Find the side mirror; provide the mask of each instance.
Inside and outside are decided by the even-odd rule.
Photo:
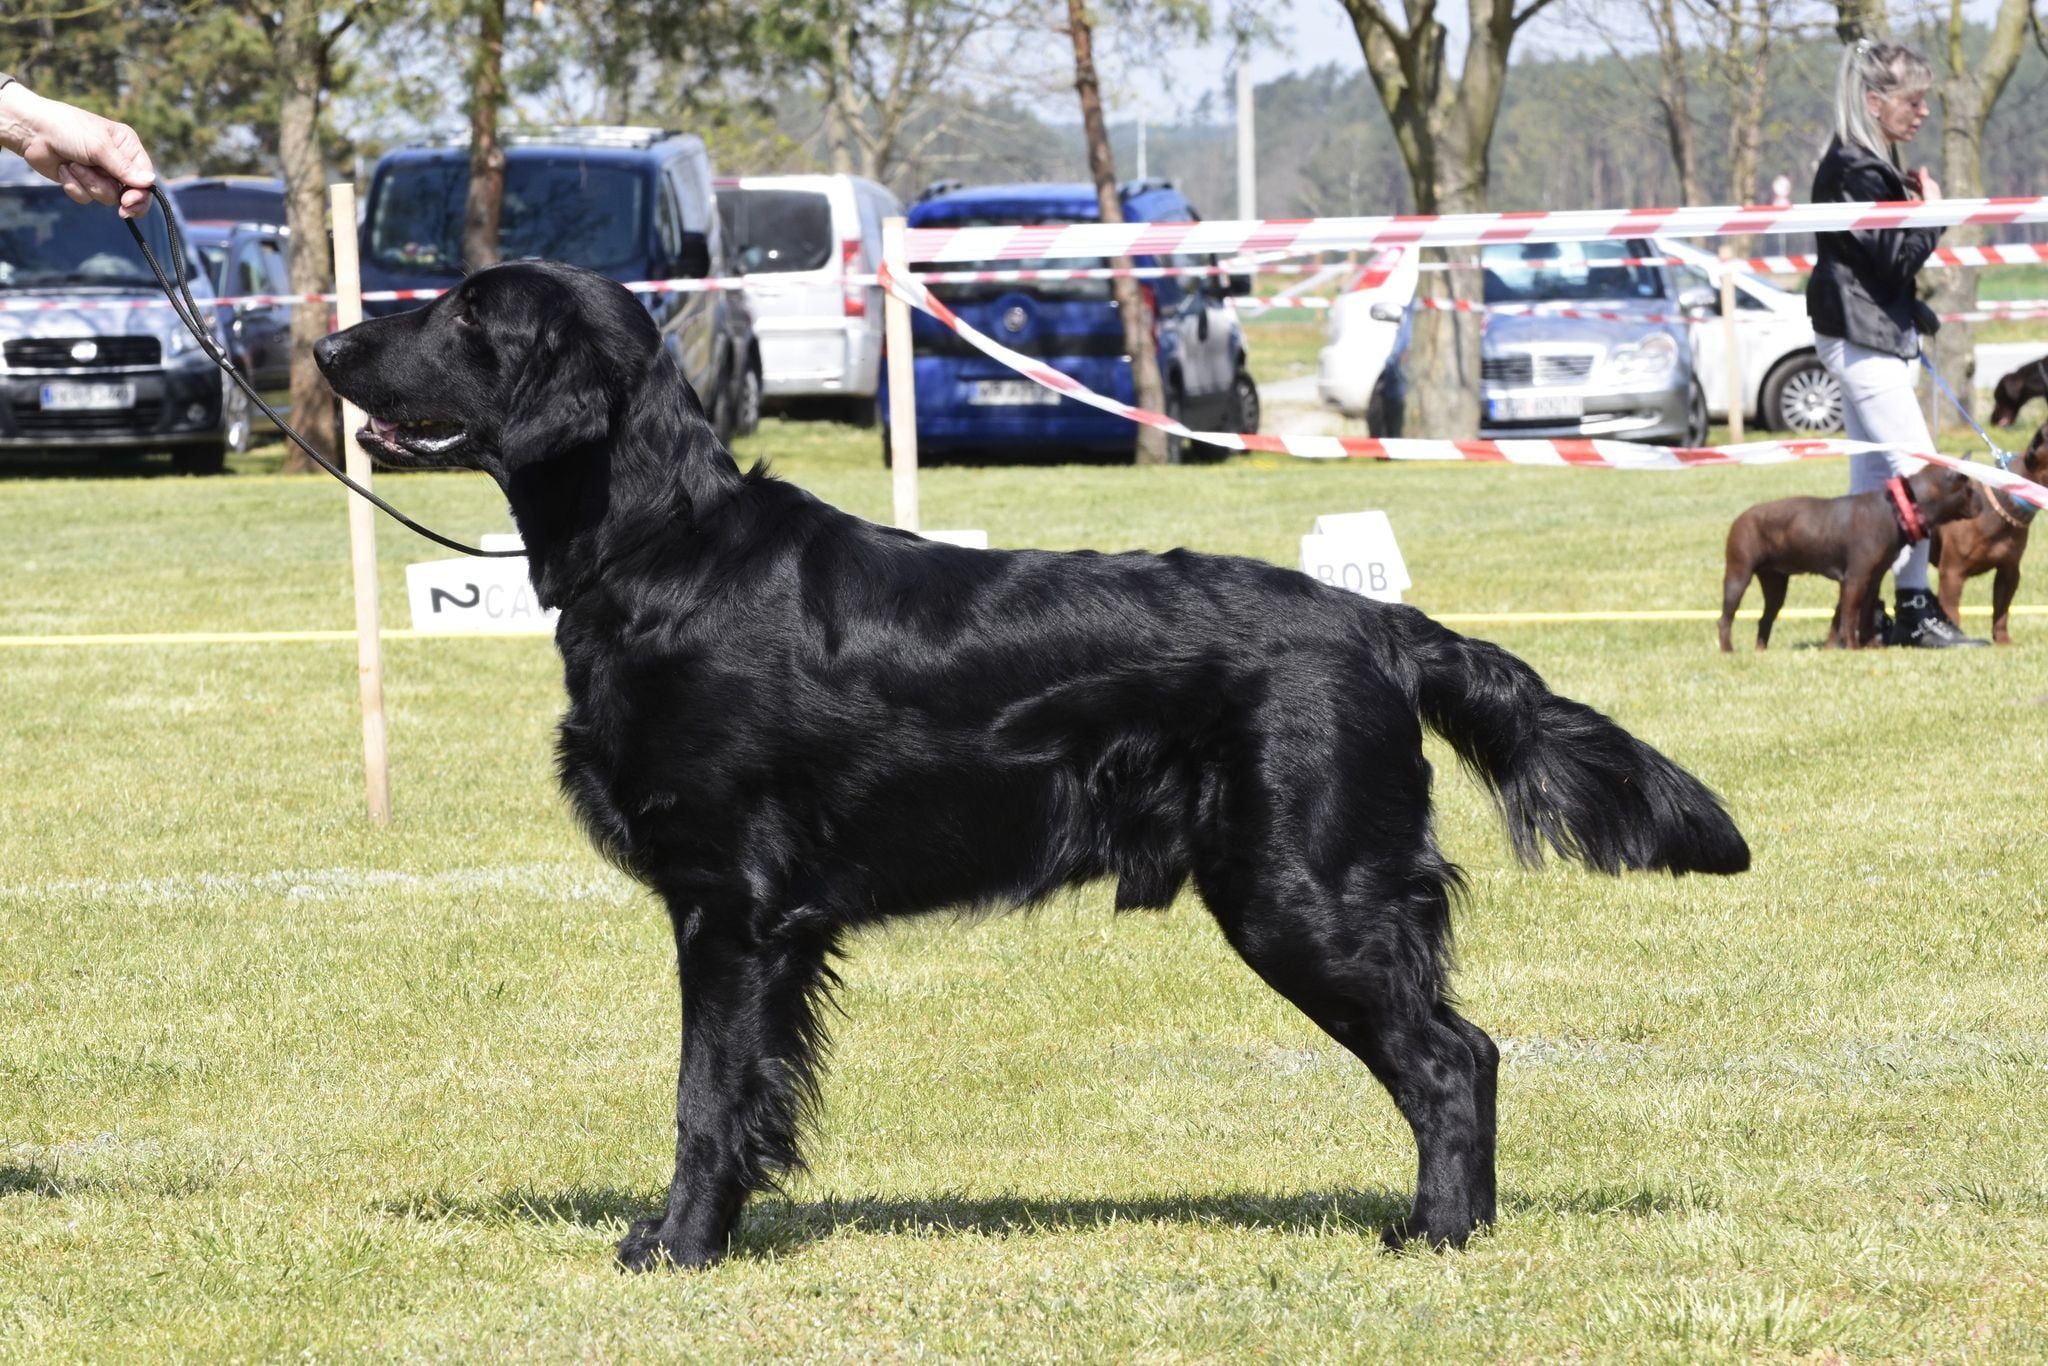
[[[1223,294],[1227,297],[1250,297],[1254,291],[1253,277],[1249,274],[1231,274],[1222,277]]]
[[[711,259],[707,234],[695,232],[682,233],[680,252],[671,267],[671,276],[678,278],[703,278],[711,275]]]
[[[1681,311],[1690,316],[1709,316],[1718,315],[1720,306],[1718,291],[1704,286],[1693,286],[1681,290],[1678,296],[1678,303]]]

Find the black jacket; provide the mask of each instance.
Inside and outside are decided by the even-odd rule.
[[[1806,292],[1807,311],[1817,335],[1844,339],[1867,348],[1909,360],[1917,356],[1916,331],[1933,331],[1932,314],[1915,298],[1915,276],[1939,241],[1940,228],[1860,230],[1817,234],[1819,258]],[[1910,198],[1902,172],[1888,160],[1836,138],[1816,170],[1811,193],[1812,202],[1901,201]]]

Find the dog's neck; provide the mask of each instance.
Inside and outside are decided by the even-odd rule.
[[[546,608],[566,608],[601,582],[607,571],[693,535],[699,519],[743,484],[740,473],[671,364],[656,364],[619,413],[606,440],[521,469],[500,480],[525,546],[537,599]]]

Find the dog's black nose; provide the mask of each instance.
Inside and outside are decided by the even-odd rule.
[[[323,373],[331,376],[331,366],[338,361],[346,345],[341,334],[331,334],[318,340],[313,347],[316,362]]]

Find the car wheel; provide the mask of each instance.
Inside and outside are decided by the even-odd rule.
[[[1402,408],[1394,393],[1384,369],[1370,392],[1364,418],[1367,432],[1370,437],[1382,440],[1397,439],[1402,436]]]
[[[232,380],[227,379],[223,407],[224,441],[226,449],[238,454],[248,452],[253,445],[254,408],[246,392]]]
[[[734,419],[735,434],[741,436],[753,435],[759,427],[762,409],[763,385],[761,374],[757,366],[749,365],[742,374]]]
[[[1185,401],[1178,379],[1168,378],[1163,409],[1166,415],[1178,422],[1185,422]],[[1166,463],[1173,466],[1188,463],[1190,443],[1184,438],[1172,433],[1165,433]]]
[[[1695,377],[1691,384],[1688,401],[1686,427],[1683,445],[1695,448],[1705,446],[1709,438],[1711,423],[1709,407],[1703,388]]]
[[[218,474],[224,470],[229,446],[223,441],[209,445],[180,448],[173,452],[173,465],[176,470],[184,474],[203,475]]]
[[[1843,399],[1839,382],[1815,356],[1809,352],[1782,363],[1768,376],[1760,404],[1763,424],[1770,429],[1805,434],[1824,434],[1839,431],[1843,425]]]
[[[1233,383],[1232,418],[1232,431],[1245,434],[1258,433],[1261,416],[1260,398],[1255,382],[1246,369],[1238,368]]]

